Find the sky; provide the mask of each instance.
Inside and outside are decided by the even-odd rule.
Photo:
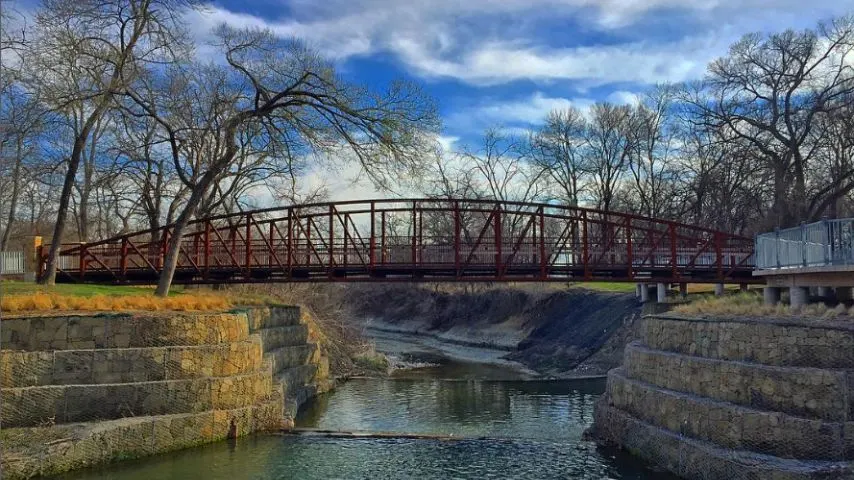
[[[209,29],[222,21],[235,26],[266,26],[279,36],[300,38],[334,60],[344,77],[378,87],[397,77],[418,81],[438,102],[444,125],[443,137],[447,144],[472,144],[486,127],[535,128],[550,110],[575,105],[583,108],[596,101],[628,102],[657,82],[676,82],[700,78],[709,62],[721,55],[744,34],[814,27],[818,21],[854,10],[854,0],[413,0],[218,0],[191,14],[190,24],[195,35],[203,39]]]
[[[403,78],[419,82],[437,101],[444,126],[440,139],[445,149],[476,148],[479,136],[489,127],[502,127],[514,132],[538,127],[549,111],[573,105],[584,108],[597,101],[631,102],[656,83],[700,79],[710,61],[726,53],[730,45],[749,32],[767,33],[814,27],[819,21],[854,11],[854,0],[211,0],[185,14],[190,31],[202,45],[211,39],[210,30],[223,22],[236,27],[265,27],[282,37],[298,37],[334,61],[342,77],[381,89],[390,79]],[[327,184],[334,197],[371,195],[375,191],[364,185],[361,192],[353,191],[358,169],[350,168],[334,174],[335,182],[315,178],[310,181]],[[198,48],[200,57],[212,53],[212,46]],[[30,7],[38,0],[19,0]]]
[[[222,22],[235,26],[257,26],[271,29],[278,36],[300,38],[333,60],[344,78],[378,87],[397,77],[419,82],[437,100],[443,121],[442,144],[447,148],[474,147],[485,128],[496,126],[514,130],[537,128],[549,111],[573,105],[584,108],[597,101],[629,102],[657,83],[700,79],[710,61],[726,53],[730,45],[746,33],[811,28],[822,20],[854,11],[854,0],[350,0],[217,0],[189,14],[193,34],[203,40],[212,27]],[[329,185],[334,197],[371,195],[371,188],[354,184],[355,171],[336,176],[338,184]]]

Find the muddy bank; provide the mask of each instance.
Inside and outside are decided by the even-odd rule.
[[[641,312],[639,304],[632,294],[598,292],[582,288],[551,285],[536,285],[466,288],[455,286],[387,285],[351,285],[339,292],[353,319],[364,319],[367,335],[400,334],[417,335],[433,342],[433,346],[450,352],[461,347],[482,349],[491,353],[483,358],[488,363],[503,361],[517,362],[545,376],[563,377],[604,373],[620,363],[623,346],[634,337],[634,327]]]

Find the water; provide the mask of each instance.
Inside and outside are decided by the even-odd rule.
[[[594,400],[605,390],[603,380],[545,381],[494,380],[500,371],[490,367],[452,362],[435,368],[418,369],[389,379],[355,379],[314,400],[299,413],[298,426],[335,430],[448,434],[460,439],[347,439],[310,436],[255,436],[69,475],[76,480],[103,478],[123,480],[204,478],[214,480],[256,479],[261,480],[286,479],[510,479],[665,479],[674,478],[650,471],[629,457],[601,449],[581,440],[582,431],[591,424]],[[502,368],[503,377],[514,376]]]

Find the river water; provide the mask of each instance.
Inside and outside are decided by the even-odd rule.
[[[387,338],[378,342],[379,347],[416,364],[431,361],[439,364],[399,371],[390,378],[355,378],[304,405],[297,419],[297,426],[327,430],[440,435],[444,438],[334,438],[311,435],[259,435],[76,473],[63,477],[76,480],[108,479],[125,480],[171,479],[252,480],[295,479],[570,479],[594,480],[609,479],[673,479],[659,472],[653,472],[625,454],[597,448],[593,443],[580,440],[585,429],[592,423],[593,403],[604,391],[603,379],[546,381],[529,380],[529,373],[504,364],[486,365],[459,359],[485,355],[481,352],[455,351],[451,359],[436,347]]]

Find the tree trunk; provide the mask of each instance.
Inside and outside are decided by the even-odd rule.
[[[211,169],[202,177],[197,185],[193,189],[184,209],[178,218],[170,234],[167,252],[164,258],[163,264],[155,295],[161,297],[166,297],[169,292],[177,266],[177,262],[180,255],[180,248],[183,235],[190,220],[195,213],[203,197],[213,180],[214,176],[212,173],[214,169]]]
[[[56,272],[57,268],[56,264],[66,223],[71,194],[79,166],[82,146],[86,139],[78,137],[75,143],[69,163],[60,197],[55,225],[45,271],[40,281],[41,284],[47,285],[51,285],[55,284]]]
[[[22,165],[22,143],[19,137],[16,148],[16,163],[13,171],[12,188],[8,217],[6,224],[6,228],[3,235],[2,240],[0,240],[0,251],[4,250],[7,248],[13,224],[15,219],[18,200],[20,193],[20,173]]]

